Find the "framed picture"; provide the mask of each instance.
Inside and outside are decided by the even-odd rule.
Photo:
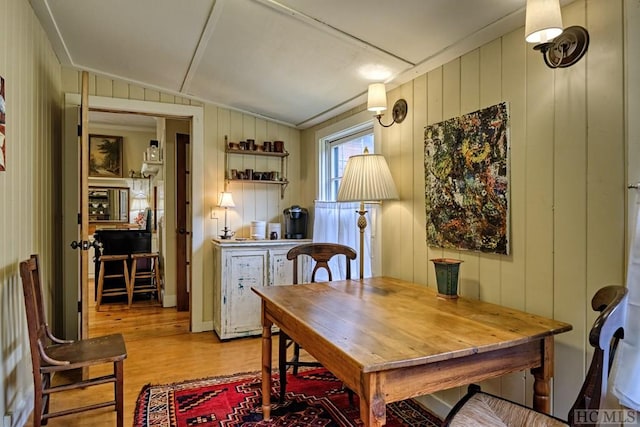
[[[113,136],[89,134],[89,177],[108,177],[112,178],[123,177],[122,155],[123,151],[123,136]]]

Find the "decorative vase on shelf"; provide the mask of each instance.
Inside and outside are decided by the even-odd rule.
[[[438,296],[443,298],[454,299],[458,297],[458,292],[459,270],[460,264],[464,261],[450,258],[439,258],[430,260],[434,263],[438,292]]]

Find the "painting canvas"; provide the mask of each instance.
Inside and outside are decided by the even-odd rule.
[[[123,177],[123,172],[122,161],[123,137],[119,136],[97,135],[93,134],[89,136],[89,177]]]
[[[455,249],[479,251],[488,253],[509,254],[509,193],[508,170],[509,144],[509,125],[508,104],[501,103],[461,116],[425,127],[424,151],[425,155],[425,184],[427,227],[427,243],[432,246]]]
[[[6,113],[5,90],[5,82],[4,78],[0,76],[0,171],[6,171]]]

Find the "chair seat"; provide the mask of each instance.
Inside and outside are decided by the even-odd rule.
[[[466,402],[455,416],[451,419],[450,426],[463,427],[513,427],[517,426],[528,427],[532,426],[541,427],[548,427],[567,426],[570,425],[556,418],[534,411],[528,408],[507,400],[482,392],[475,392]]]
[[[120,333],[77,341],[69,343],[61,344],[54,344],[46,347],[45,352],[50,358],[61,362],[65,361],[70,363],[62,365],[44,364],[40,367],[42,372],[52,372],[95,365],[101,363],[115,362],[123,360],[127,357],[127,353],[124,338]]]
[[[589,334],[589,342],[594,348],[592,360],[581,389],[575,402],[569,411],[567,421],[543,413],[533,408],[529,408],[506,399],[481,391],[480,386],[471,383],[466,394],[452,409],[441,426],[446,427],[489,426],[494,427],[506,426],[510,427],[517,426],[527,427],[532,426],[574,426],[595,427],[596,423],[591,421],[591,415],[585,420],[577,420],[584,414],[600,410],[602,399],[606,396],[608,385],[608,378],[618,341],[624,337],[624,325],[628,292],[624,286],[608,285],[598,290],[591,300],[592,309],[600,313],[594,322]]]

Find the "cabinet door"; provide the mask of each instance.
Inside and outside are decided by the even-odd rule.
[[[288,260],[286,254],[287,256],[288,249],[269,250],[270,262],[270,286],[279,285],[289,285],[293,283],[293,261]]]
[[[271,250],[269,251],[270,261],[270,279],[269,283],[271,286],[278,285],[289,285],[293,283],[293,261],[288,260],[286,256],[290,248],[283,249]],[[310,281],[309,262],[309,257],[304,256],[299,260],[298,267],[298,283],[307,283]]]
[[[226,331],[232,335],[252,331],[261,332],[261,299],[250,289],[254,287],[259,288],[267,285],[268,259],[266,250],[260,251],[234,251],[226,255],[226,266],[228,274],[225,286],[225,294],[222,303],[227,314],[224,321]]]

